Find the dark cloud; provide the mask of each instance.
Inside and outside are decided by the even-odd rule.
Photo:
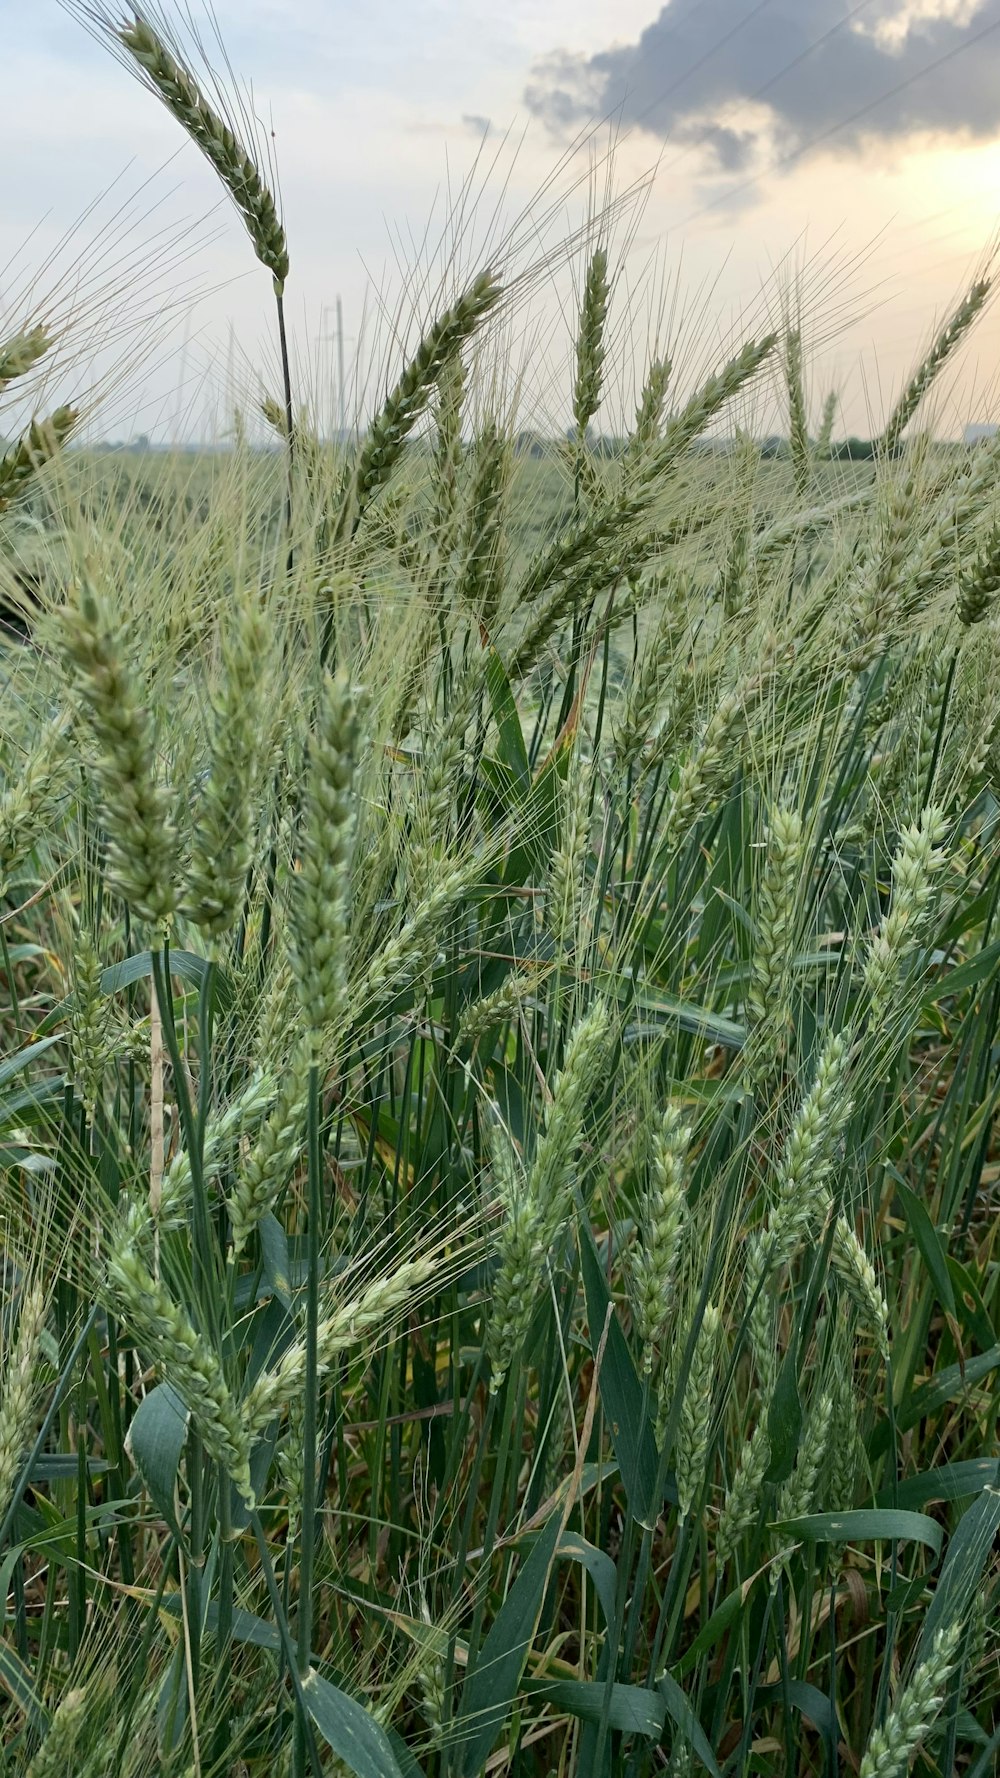
[[[1000,0],[832,0],[670,0],[637,41],[586,58],[558,52],[536,67],[525,100],[556,127],[579,127],[583,121],[614,112],[625,127],[638,125],[665,139],[702,148],[709,163],[727,171],[752,166],[762,153],[792,154],[822,137],[838,150],[862,151],[877,137],[889,143],[921,132],[984,140],[1000,133]]]
[[[728,127],[705,118],[682,119],[674,133],[675,140],[704,149],[710,154],[716,166],[723,171],[738,171],[750,163],[759,138],[755,131]]]

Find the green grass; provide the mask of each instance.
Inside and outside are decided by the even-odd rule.
[[[464,426],[448,434],[449,366],[408,372],[357,457],[325,448],[300,424],[292,452],[133,457],[64,449],[3,518],[2,591],[34,590],[31,642],[3,642],[0,752],[0,1212],[3,1222],[0,1400],[0,1746],[12,1775],[356,1773],[359,1778],[652,1778],[652,1774],[990,1774],[996,1765],[1000,1273],[997,1244],[1000,967],[993,445],[970,456],[913,443],[867,467],[826,462],[800,433],[795,465],[691,451],[718,384],[676,398],[616,460],[555,446],[541,462],[502,449],[515,418],[490,413],[504,304],[464,339]],[[590,314],[586,365],[612,377]]]

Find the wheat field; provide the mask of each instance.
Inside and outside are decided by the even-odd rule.
[[[43,314],[16,316],[0,338],[0,399],[25,416],[0,464],[0,1078],[0,1565],[0,1749],[11,1777],[652,1778],[990,1776],[998,1759],[1000,1049],[999,440],[963,452],[934,442],[926,399],[992,295],[980,277],[898,396],[864,471],[835,460],[835,401],[812,412],[803,332],[786,317],[686,382],[654,351],[626,433],[598,440],[600,407],[623,352],[611,228],[599,211],[569,246],[578,295],[569,434],[527,455],[504,371],[512,318],[533,296],[500,259],[454,281],[385,373],[385,393],[351,443],[325,443],[294,377],[282,303],[295,263],[250,120],[155,9],[131,16],[72,6],[171,111],[220,176],[275,294],[279,387],[225,453],[103,457],[84,443],[78,410],[33,398],[54,342]],[[779,462],[762,461],[754,404],[778,393],[788,444]]]

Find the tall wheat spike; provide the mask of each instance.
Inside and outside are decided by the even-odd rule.
[[[288,244],[276,203],[252,151],[223,116],[205,98],[195,78],[147,16],[137,11],[130,23],[114,26],[115,35],[140,69],[146,81],[200,149],[223,182],[243,220],[258,259],[272,272],[277,295],[283,292],[289,269]]]
[[[973,324],[985,305],[992,287],[992,281],[985,277],[973,284],[968,293],[939,334],[899,399],[877,443],[877,455],[889,455],[900,442],[903,433],[931,385]]]
[[[407,437],[422,414],[446,365],[471,337],[500,300],[503,290],[492,271],[482,272],[427,330],[371,427],[359,453],[354,475],[353,530],[357,529],[374,496],[388,480],[404,448]],[[351,507],[345,505],[339,528],[341,535],[346,527]]]
[[[151,5],[134,9],[131,19],[123,22],[115,7],[106,0],[63,0],[93,29],[119,47],[146,85],[164,104],[215,170],[244,223],[257,258],[272,274],[284,394],[284,435],[287,442],[286,527],[288,534],[288,572],[294,563],[291,536],[293,509],[294,421],[290,360],[284,309],[284,293],[289,271],[288,242],[277,201],[263,172],[254,146],[245,138],[253,130],[246,108],[235,105],[225,113],[205,95],[162,17],[158,20]]]
[[[600,405],[605,348],[604,335],[609,296],[607,250],[601,246],[593,253],[587,272],[581,308],[577,342],[577,356],[573,406],[578,441],[582,443],[589,425]]]
[[[668,357],[654,359],[649,366],[636,410],[634,426],[627,447],[627,457],[632,458],[639,456],[653,444],[659,432],[672,367]]]
[[[789,413],[789,444],[795,489],[800,501],[808,497],[812,483],[812,470],[804,387],[802,342],[800,330],[796,327],[787,333],[785,344],[785,368]]]
[[[834,389],[829,391],[825,398],[814,448],[814,455],[818,462],[830,458],[832,447],[832,437],[839,399],[838,392]]]

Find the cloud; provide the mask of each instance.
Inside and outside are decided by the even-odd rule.
[[[791,156],[820,145],[861,154],[875,142],[897,143],[919,133],[981,140],[1000,135],[1000,0],[824,0],[670,0],[637,40],[587,57],[560,50],[535,66],[524,100],[556,129],[577,128],[586,120],[613,113],[625,128],[639,126],[662,138],[699,149],[707,166],[728,171],[754,166],[763,156]]]

